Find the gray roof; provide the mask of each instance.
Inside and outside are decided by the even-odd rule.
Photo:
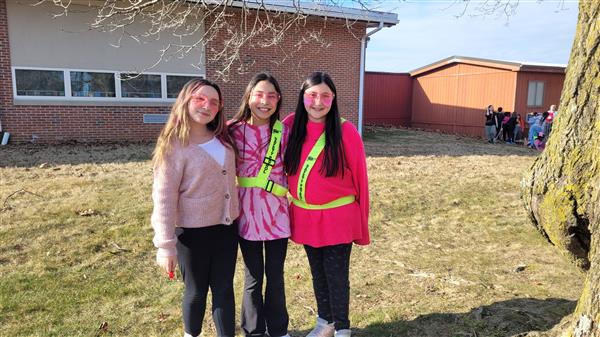
[[[386,27],[395,26],[398,22],[398,17],[396,13],[384,12],[377,11],[358,8],[353,8],[326,4],[322,3],[330,1],[310,1],[288,0],[267,0],[219,1],[217,0],[213,3],[224,4],[235,7],[244,7],[256,9],[263,8],[270,11],[292,13],[297,13],[331,18],[346,19],[352,21],[368,22],[368,27],[373,27],[378,26],[380,22]]]
[[[411,76],[419,75],[452,63],[465,63],[476,64],[501,68],[514,71],[531,71],[564,73],[567,65],[561,64],[553,64],[529,62],[507,61],[481,58],[455,55],[418,68],[410,71]]]

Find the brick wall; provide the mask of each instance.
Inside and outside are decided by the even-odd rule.
[[[357,125],[358,117],[360,67],[360,39],[365,33],[365,25],[358,23],[353,24],[351,34],[344,20],[330,20],[314,19],[306,21],[305,25],[291,29],[279,45],[267,48],[250,47],[245,49],[242,54],[242,62],[246,62],[245,74],[240,74],[232,71],[228,82],[217,80],[224,94],[226,110],[230,116],[237,111],[245,88],[252,76],[256,73],[262,71],[268,71],[275,76],[279,83],[283,92],[282,115],[286,115],[295,109],[301,85],[309,74],[315,71],[324,71],[330,74],[337,88],[338,105],[342,116]],[[297,44],[300,39],[307,38],[307,34],[312,32],[320,32],[324,46],[316,42],[305,44],[298,50]],[[220,65],[209,62],[207,66],[207,77],[211,79],[215,78]],[[213,49],[221,50],[223,38],[219,38],[209,44],[207,50]],[[281,62],[284,57],[283,51],[288,54],[288,58]],[[226,32],[221,32],[221,37],[225,36]]]
[[[237,110],[244,89],[253,74],[260,71],[269,71],[278,79],[283,91],[283,115],[295,109],[300,86],[307,75],[316,70],[325,71],[331,75],[337,87],[339,105],[342,116],[356,124],[358,119],[359,73],[360,55],[360,38],[364,34],[365,26],[361,24],[355,24],[352,28],[354,35],[349,32],[345,22],[330,20],[312,20],[308,19],[303,27],[294,27],[278,46],[266,48],[248,47],[242,53],[241,64],[246,66],[243,74],[233,71],[227,82],[221,80],[217,80],[224,94],[227,116],[232,116]],[[123,141],[154,141],[163,126],[159,124],[143,124],[142,117],[144,113],[165,113],[169,111],[169,107],[112,106],[14,105],[13,100],[6,7],[6,0],[0,0],[0,116],[4,131],[11,132],[11,142],[28,142],[35,134],[37,142],[44,143],[64,142],[74,140],[84,142]],[[305,37],[307,31],[320,31],[326,46],[314,43],[310,43],[301,47],[297,52],[290,56],[290,51],[297,49],[297,41]],[[220,68],[218,64],[208,63],[206,69],[208,79],[216,79],[216,73]],[[222,40],[216,39],[208,44],[207,51],[219,48]],[[287,53],[288,58],[281,62]]]

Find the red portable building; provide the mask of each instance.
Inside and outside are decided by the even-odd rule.
[[[565,76],[565,66],[529,63],[511,62],[459,56],[453,56],[409,72],[413,81],[411,125],[415,127],[463,135],[480,137],[484,135],[484,110],[491,103],[495,109],[501,106],[506,111],[512,112],[517,111],[524,117],[526,113],[534,111],[547,111],[550,105],[554,104],[558,106]]]

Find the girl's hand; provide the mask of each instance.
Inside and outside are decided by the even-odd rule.
[[[168,274],[172,275],[172,273],[174,273],[176,265],[177,265],[177,257],[175,256],[169,256],[165,257],[157,257],[156,261],[159,266]]]

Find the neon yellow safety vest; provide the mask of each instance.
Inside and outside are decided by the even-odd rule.
[[[272,169],[276,162],[276,158],[280,148],[282,133],[282,123],[277,120],[273,126],[269,146],[258,175],[254,177],[237,177],[238,185],[241,187],[256,187],[261,188],[268,192],[281,197],[286,196],[288,189],[280,185],[269,179],[269,176]]]
[[[315,204],[307,204],[305,197],[307,179],[318,157],[324,149],[326,141],[325,138],[325,132],[323,132],[311,150],[301,169],[299,178],[297,191],[299,199],[292,198],[292,202],[297,206],[305,209],[316,210],[320,210],[334,208],[350,204],[355,201],[355,196],[351,195],[345,196],[334,200],[328,203],[319,205]],[[342,123],[345,121],[343,118]]]

